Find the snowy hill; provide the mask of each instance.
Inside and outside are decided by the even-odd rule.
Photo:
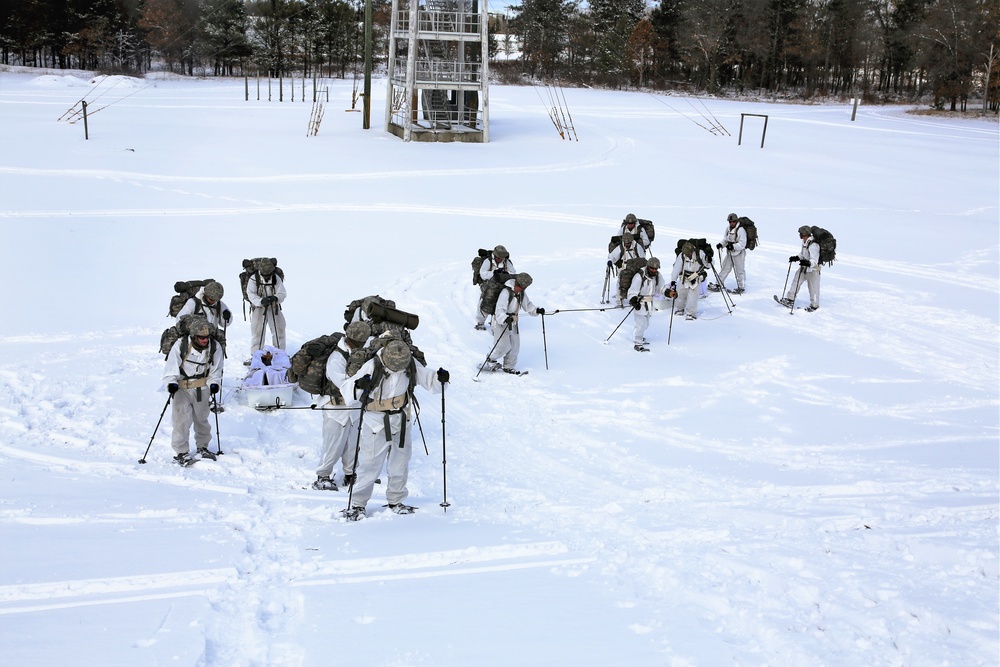
[[[995,665],[1000,644],[998,537],[1000,158],[997,124],[910,117],[899,107],[862,108],[853,124],[847,106],[798,106],[656,97],[649,94],[566,90],[579,141],[560,141],[533,89],[493,87],[490,144],[405,144],[349,114],[351,83],[336,81],[319,136],[306,138],[309,103],[243,101],[243,81],[171,80],[115,87],[109,78],[94,92],[89,130],[57,119],[88,91],[79,78],[0,72],[0,210],[9,280],[0,332],[0,531],[0,652],[6,664],[211,665]],[[453,374],[443,398],[418,391],[425,447],[415,435],[409,489],[415,516],[389,514],[377,486],[370,518],[350,525],[339,518],[348,494],[309,490],[319,454],[321,417],[310,409],[255,412],[237,392],[250,344],[237,279],[243,257],[276,256],[287,275],[289,348],[341,328],[347,302],[376,292],[421,317],[413,336],[431,364]],[[718,293],[701,300],[698,321],[654,314],[648,355],[633,351],[624,311],[600,309],[607,241],[628,211],[657,223],[653,252],[670,263],[677,238],[720,238],[731,210],[756,220],[762,243],[748,258],[748,289],[729,311]],[[218,442],[225,455],[184,470],[170,464],[168,414],[139,465],[165,403],[157,345],[175,280],[220,279],[234,313]],[[521,379],[497,374],[471,382],[492,341],[474,328],[471,259],[500,242],[534,279],[530,298],[552,314],[522,322]],[[824,226],[838,236],[838,262],[823,271],[819,312],[777,307],[801,224]],[[749,118],[737,146],[740,113],[769,114],[766,145],[760,149],[760,119]],[[443,511],[442,424],[447,448],[447,512]],[[709,113],[733,136],[705,131]],[[373,99],[373,126],[380,127],[384,98]]]

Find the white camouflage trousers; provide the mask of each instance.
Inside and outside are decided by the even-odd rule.
[[[207,449],[212,436],[209,420],[211,397],[208,385],[200,388],[188,389],[179,389],[174,393],[172,401],[172,428],[171,445],[175,454],[190,453],[189,435],[192,426],[194,427],[196,449]],[[201,400],[197,400],[200,394]]]
[[[724,288],[724,283],[730,272],[734,270],[738,288],[744,289],[746,277],[745,270],[745,263],[746,251],[736,253],[727,252],[722,262],[722,267],[719,276],[719,286]]]
[[[684,311],[686,315],[697,316],[697,312],[699,303],[699,287],[700,283],[696,283],[692,286],[689,282],[683,281],[676,286],[677,296],[674,305],[675,312]]]
[[[356,421],[352,417],[357,411],[326,409],[323,414],[322,435],[323,448],[319,466],[316,471],[318,477],[332,477],[334,467],[339,459],[342,463],[343,472],[345,476],[351,473],[354,468],[354,464],[357,430]]]
[[[810,301],[810,306],[819,307],[820,295],[820,267],[816,267],[815,271],[806,271],[804,267],[800,267],[790,285],[785,297],[790,300],[795,300],[800,288],[803,283],[807,284]]]
[[[638,309],[633,311],[633,341],[636,346],[645,342],[645,334],[650,322],[652,313],[649,302],[643,302]]]
[[[371,497],[375,483],[385,462],[387,476],[386,499],[389,504],[397,504],[403,502],[407,496],[408,467],[412,452],[411,433],[413,425],[407,421],[403,447],[399,447],[400,427],[407,418],[405,414],[389,415],[390,422],[391,440],[387,441],[385,430],[373,431],[367,422],[362,426],[356,469],[357,478],[354,486],[351,503],[352,507],[364,508]],[[381,413],[368,413],[381,420],[383,416]]]
[[[284,350],[286,339],[285,335],[286,323],[282,311],[274,306],[253,308],[250,316],[251,330],[251,357],[254,352],[263,348],[268,342],[265,338],[265,327],[271,328],[272,340],[270,344],[277,348]]]
[[[489,359],[496,361],[503,359],[503,368],[510,369],[516,368],[520,345],[518,326],[516,321],[509,327],[505,327],[504,323],[495,321],[492,326],[492,331],[494,338],[494,349]]]

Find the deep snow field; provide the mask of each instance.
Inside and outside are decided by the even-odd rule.
[[[375,81],[371,131],[350,111],[351,81],[334,81],[318,136],[306,137],[311,103],[243,99],[244,81],[156,77],[144,81],[22,69],[0,72],[0,226],[6,277],[0,330],[0,654],[4,665],[410,666],[529,665],[996,666],[1000,660],[998,516],[1000,353],[1000,144],[996,122],[913,116],[903,107],[861,107],[853,123],[849,105],[787,105],[574,89],[564,91],[579,141],[560,140],[537,89],[492,86],[489,145],[405,143],[383,131],[384,81]],[[426,448],[415,433],[408,502],[421,508],[412,517],[389,514],[378,486],[363,522],[341,520],[348,493],[313,491],[322,417],[309,409],[258,412],[237,392],[250,346],[237,278],[243,257],[275,256],[286,273],[289,349],[342,327],[347,302],[376,292],[421,317],[413,336],[431,365],[452,371],[444,398],[418,390]],[[671,263],[677,238],[720,238],[731,210],[756,220],[762,244],[748,258],[748,289],[729,311],[718,293],[701,300],[698,321],[654,315],[648,355],[633,352],[624,311],[600,309],[607,241],[628,211],[657,223],[653,253]],[[140,464],[166,400],[158,342],[175,280],[220,279],[233,315],[218,441],[225,455],[184,470],[171,464],[169,413]],[[552,314],[522,320],[521,376],[473,377],[492,341],[474,328],[471,258],[499,242],[534,280],[528,295]],[[838,236],[838,261],[822,273],[822,308],[813,314],[776,306],[801,224],[824,226]],[[85,95],[90,107],[89,129],[58,119]],[[741,112],[769,115],[765,148],[759,146],[762,119],[749,116],[737,146]],[[447,501],[444,509],[443,442],[447,448]],[[705,130],[711,117],[731,134]]]

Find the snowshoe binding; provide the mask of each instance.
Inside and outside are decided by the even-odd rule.
[[[805,312],[813,312],[819,309],[819,305],[815,306],[811,305],[810,306],[805,308]]]
[[[501,370],[505,373],[516,376],[520,376],[527,375],[528,371],[524,371],[511,368],[504,368]]]
[[[412,514],[416,511],[416,507],[406,505],[402,503],[398,503],[394,504],[390,504],[386,505],[393,513],[398,514]]]
[[[707,286],[707,290],[713,292],[721,292],[721,288],[722,289],[720,285],[716,283],[709,283]]]
[[[312,489],[316,490],[335,491],[339,490],[335,482],[328,476],[320,476],[312,483]]]
[[[217,460],[217,454],[208,450],[207,448],[199,448],[197,451],[199,458],[204,459],[213,460],[213,461]]]
[[[789,299],[785,298],[779,298],[777,295],[773,295],[774,300],[779,304],[790,309],[793,305],[793,301]]]
[[[183,467],[189,467],[196,463],[197,459],[193,458],[187,453],[181,453],[173,457],[173,462]]]
[[[638,352],[646,352],[650,351],[648,347],[647,347],[643,344],[635,344],[634,346],[634,350]]]
[[[352,507],[349,509],[342,510],[341,513],[345,520],[352,522],[359,521],[366,517],[365,509],[361,507]]]

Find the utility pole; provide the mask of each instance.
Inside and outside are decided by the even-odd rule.
[[[365,30],[364,77],[363,104],[363,129],[370,129],[371,101],[370,103],[371,91],[372,57],[373,51],[373,19],[372,0],[365,0],[364,20]]]

